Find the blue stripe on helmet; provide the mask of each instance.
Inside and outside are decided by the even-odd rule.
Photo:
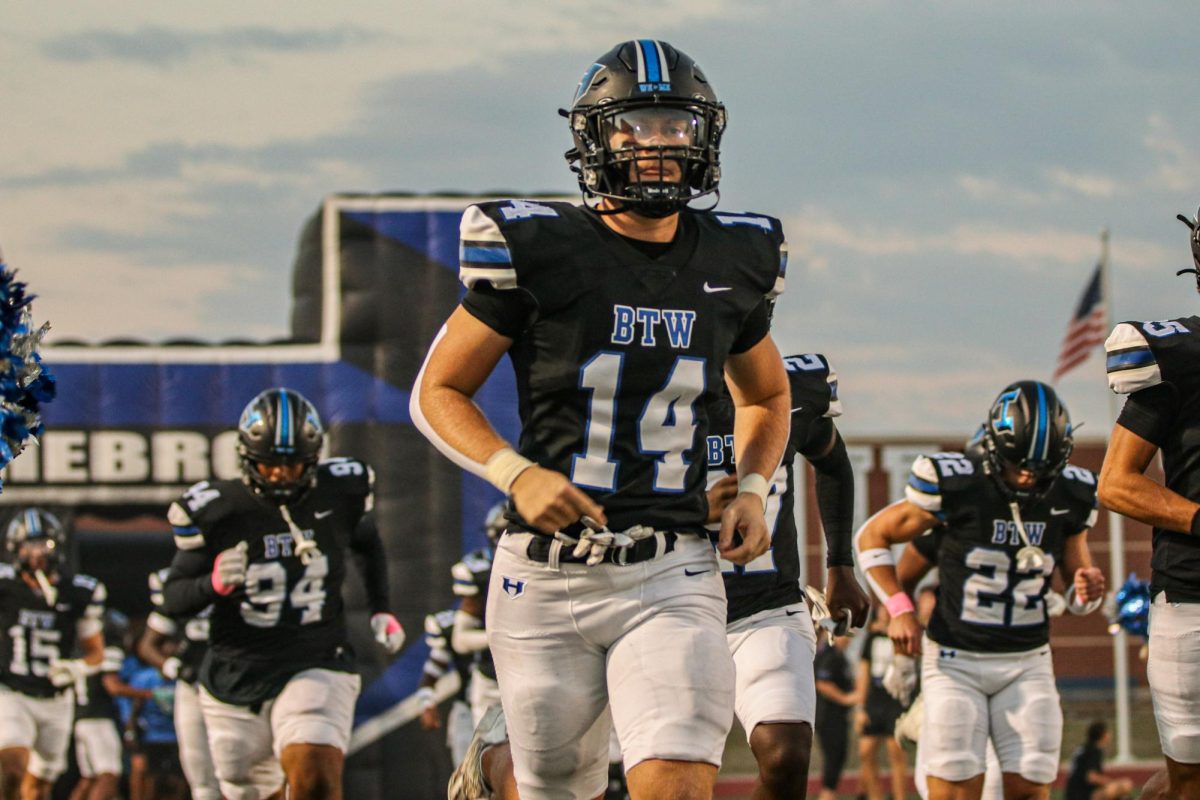
[[[1041,461],[1045,459],[1048,447],[1049,427],[1047,423],[1048,409],[1044,386],[1038,383],[1038,417],[1035,443],[1034,460]]]
[[[26,509],[25,515],[26,517],[26,533],[27,537],[36,537],[42,533],[41,519],[36,509]]]
[[[646,76],[647,82],[659,82],[661,79],[661,71],[656,44],[653,40],[639,40],[639,45],[642,51],[646,67]]]
[[[287,392],[280,392],[280,405],[279,428],[277,435],[277,443],[289,448],[292,446],[292,442],[290,416],[290,404]]]

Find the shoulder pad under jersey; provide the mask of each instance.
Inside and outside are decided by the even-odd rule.
[[[496,290],[510,290],[520,285],[519,273],[534,265],[517,263],[514,259],[514,238],[536,236],[552,250],[555,232],[560,233],[566,244],[579,238],[571,235],[574,226],[547,224],[572,219],[579,211],[569,203],[512,199],[479,203],[468,207],[464,212],[460,224],[460,280],[469,289],[481,282],[490,283]]]
[[[467,553],[462,560],[453,565],[451,569],[453,580],[453,590],[456,595],[463,597],[476,596],[485,590],[488,577],[492,568],[493,554],[490,548],[482,548]]]
[[[738,237],[744,253],[758,257],[744,257],[739,260],[739,268],[746,273],[747,278],[757,285],[766,297],[773,298],[783,293],[785,289],[787,261],[787,245],[780,220],[764,214],[748,212],[711,211],[698,213],[698,217],[709,218],[730,236]]]
[[[196,550],[205,547],[205,532],[228,511],[229,506],[228,499],[222,494],[228,492],[233,481],[202,481],[193,485],[175,502],[168,509],[167,518],[173,529],[175,544],[179,550]]]
[[[842,408],[838,394],[838,381],[836,372],[827,358],[823,354],[810,353],[786,356],[783,360],[791,388],[792,402],[792,413],[803,411],[813,417],[836,417],[841,415]]]
[[[944,494],[962,487],[977,479],[977,465],[963,454],[956,452],[943,452],[927,455],[918,456],[914,461],[905,490],[907,500],[920,508],[938,515],[944,512],[943,504]]]
[[[364,462],[350,457],[337,457],[321,461],[318,466],[317,483],[335,484],[339,490],[354,497],[364,498],[366,512],[372,510],[375,475],[372,467]]]
[[[1068,463],[1063,469],[1057,484],[1071,505],[1070,516],[1080,529],[1090,528],[1095,524],[1098,514],[1097,479],[1094,473],[1084,468]]]

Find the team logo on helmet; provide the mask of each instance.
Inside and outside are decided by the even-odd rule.
[[[993,402],[979,438],[982,445],[984,469],[996,482],[1004,495],[1024,500],[1036,499],[1048,492],[1065,465],[1073,448],[1073,433],[1067,409],[1052,387],[1037,381],[1019,381],[1006,387]],[[1028,488],[1017,488],[1003,478],[1008,467],[1032,473],[1035,482]]]

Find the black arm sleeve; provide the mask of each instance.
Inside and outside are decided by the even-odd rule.
[[[470,314],[498,333],[509,338],[516,338],[531,324],[536,314],[536,302],[530,293],[520,288],[502,291],[495,289],[490,283],[482,282],[477,284],[464,295],[462,305]]]
[[[166,615],[179,618],[194,616],[212,603],[216,595],[211,578],[212,563],[207,553],[202,550],[178,550],[174,558],[163,587],[163,606],[161,610]]]
[[[357,525],[349,544],[355,555],[359,570],[363,577],[369,606],[372,614],[387,612],[389,607],[389,585],[387,569],[386,554],[373,517],[365,514]]]
[[[747,316],[737,337],[730,350],[730,354],[739,354],[749,350],[766,336],[770,330],[770,316],[768,312],[768,301],[764,298]]]
[[[815,491],[827,545],[827,566],[853,566],[852,534],[854,505],[854,478],[852,466],[843,440],[830,419],[822,418],[832,430],[833,444],[823,455],[808,458],[815,471]]]
[[[1154,445],[1161,448],[1170,432],[1178,414],[1179,399],[1175,388],[1170,384],[1159,384],[1136,392],[1129,396],[1117,420],[1118,424]]]

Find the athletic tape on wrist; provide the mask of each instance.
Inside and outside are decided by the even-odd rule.
[[[750,473],[738,481],[738,494],[747,493],[753,494],[760,499],[765,509],[770,487],[768,481],[761,475],[757,473]]]
[[[898,592],[888,598],[885,604],[889,614],[893,618],[905,613],[914,613],[914,607],[912,602],[908,595],[904,592]]]
[[[506,495],[510,494],[512,484],[520,474],[530,467],[534,466],[534,462],[522,456],[511,448],[503,448],[490,456],[485,465],[485,478]]]

